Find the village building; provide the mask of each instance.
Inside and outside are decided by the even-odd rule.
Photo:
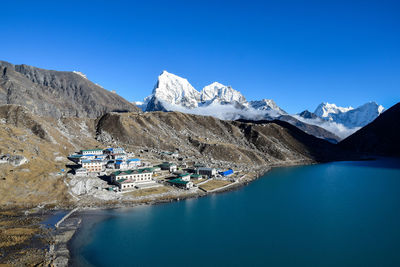
[[[160,170],[167,170],[172,173],[173,172],[177,171],[177,165],[175,163],[164,162],[158,166],[162,169]]]
[[[89,149],[87,150],[82,150],[81,149],[80,154],[84,155],[88,155],[92,154],[95,155],[99,155],[103,154],[103,149]]]
[[[217,170],[215,168],[199,167],[197,168],[196,169],[196,174],[205,175],[203,176],[213,177],[217,174]]]
[[[190,178],[195,180],[199,180],[203,179],[203,176],[199,174],[191,174]]]
[[[128,189],[132,189],[139,184],[148,183],[148,182],[152,182],[152,179],[153,173],[147,170],[141,169],[143,170],[136,170],[118,171],[111,174],[111,182],[117,184],[121,191]]]
[[[85,154],[87,155],[82,155],[81,160],[92,160],[96,159],[96,155],[92,154]]]
[[[120,147],[116,148],[113,148],[113,153],[118,154],[125,154],[125,152],[124,148]]]
[[[101,172],[103,170],[104,162],[99,160],[82,160],[81,162],[82,168],[88,169],[87,170],[87,172]]]
[[[161,168],[157,166],[153,166],[155,167],[149,167],[138,169],[140,170],[144,170],[154,173],[152,174],[157,173],[161,171]]]
[[[123,148],[119,147],[120,148],[108,148],[104,150],[104,153],[109,155],[114,154],[125,154],[125,150]]]
[[[178,174],[178,178],[182,179],[184,181],[190,181],[190,179],[191,175],[188,173],[180,173],[182,174]]]
[[[231,169],[228,169],[228,170],[220,172],[219,173],[220,175],[225,176],[229,176],[233,174],[235,172]]]
[[[112,154],[110,155],[111,159],[121,160],[125,160],[127,159],[127,155],[124,153],[118,153],[116,154]]]
[[[80,164],[81,163],[81,159],[83,156],[84,155],[76,154],[72,154],[74,155],[69,155],[67,158],[77,164]]]
[[[136,168],[140,166],[141,164],[141,160],[137,158],[132,158],[134,159],[130,159],[126,160],[128,167],[129,168]]]
[[[96,159],[100,160],[104,160],[108,158],[108,155],[104,154],[100,154],[102,155],[96,155],[95,158]]]
[[[115,168],[117,169],[124,170],[128,169],[128,165],[126,161],[122,160],[116,160],[115,164]]]
[[[172,185],[180,188],[189,189],[193,187],[193,183],[189,181],[185,181],[180,178],[176,178],[176,179],[169,180],[168,183]]]

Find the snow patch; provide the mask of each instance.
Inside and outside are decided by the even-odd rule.
[[[73,73],[74,73],[86,79],[87,79],[87,77],[84,73],[77,71],[73,71]]]

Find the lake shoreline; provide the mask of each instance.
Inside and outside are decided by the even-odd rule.
[[[396,246],[397,239],[384,237],[391,232],[395,236],[400,233],[396,228],[381,228],[387,223],[386,216],[392,216],[392,209],[398,207],[398,188],[398,166],[387,161],[336,162],[291,168],[275,168],[266,174],[265,179],[261,179],[229,194],[213,195],[207,198],[176,202],[171,205],[156,206],[138,205],[118,210],[114,209],[96,209],[80,211],[77,215],[84,219],[69,245],[72,267],[87,263],[95,265],[103,263],[107,266],[115,259],[110,255],[97,254],[122,240],[127,248],[120,251],[121,263],[130,261],[129,249],[137,250],[138,256],[137,263],[148,262],[152,265],[160,261],[156,259],[148,259],[146,251],[159,239],[161,246],[182,244],[186,240],[191,248],[194,244],[203,247],[210,238],[215,238],[214,249],[219,248],[226,252],[236,248],[246,249],[253,241],[261,245],[259,249],[251,249],[238,256],[238,260],[249,264],[262,262],[266,254],[270,263],[287,262],[290,267],[291,259],[282,259],[280,255],[289,254],[304,264],[315,262],[317,266],[326,263],[326,256],[343,255],[334,259],[338,265],[353,262],[366,262],[361,259],[350,256],[376,247],[378,255],[390,256]],[[374,206],[380,216],[372,215],[370,209],[359,209],[368,198],[373,204],[377,201],[383,204],[394,203],[395,206],[385,205]],[[384,245],[390,250],[380,249],[371,238],[362,234],[367,230],[381,237]],[[353,231],[355,225],[349,222],[365,221],[368,217],[370,223],[363,225],[363,232]],[[161,257],[166,258],[171,265],[183,266],[170,257],[167,250],[159,251]],[[316,245],[321,246],[327,255],[315,254],[307,249]],[[184,260],[191,257],[196,253],[188,248],[182,248],[185,253]],[[168,231],[176,224],[180,225],[180,236]],[[222,256],[215,256],[216,263],[233,262]],[[232,243],[230,233],[241,239],[241,243]],[[300,248],[293,238],[293,234],[298,234],[297,241],[306,245]],[[388,174],[385,179],[376,179],[378,174]],[[351,253],[342,252],[342,246],[347,246]],[[391,198],[381,197],[389,189]],[[201,266],[207,261],[202,260],[196,265]],[[346,234],[338,235],[338,233],[354,233],[354,236]],[[245,228],[251,222],[254,228]],[[188,234],[195,240],[187,240]],[[111,249],[110,253],[114,255],[116,249]],[[392,260],[397,261],[399,257],[395,256]],[[226,224],[226,218],[230,222],[236,222]],[[332,239],[333,243],[324,241]],[[352,242],[357,242],[357,247]]]
[[[288,167],[303,166],[328,163],[326,162],[300,161],[298,162],[294,162],[265,167],[261,167],[253,170],[255,174],[251,176],[246,177],[246,179],[226,188],[218,189],[212,192],[202,192],[192,193],[184,192],[180,195],[176,197],[166,199],[162,198],[158,198],[147,201],[126,201],[116,204],[114,203],[110,204],[108,203],[94,204],[90,206],[85,206],[79,207],[79,209],[72,218],[78,217],[80,219],[75,221],[76,223],[69,226],[67,230],[73,231],[73,233],[68,240],[62,240],[62,244],[60,246],[62,249],[62,256],[65,257],[65,248],[68,248],[68,255],[67,259],[69,262],[73,258],[71,254],[71,244],[75,235],[79,231],[82,226],[81,223],[87,215],[98,210],[131,209],[142,206],[166,204],[183,200],[197,198],[201,198],[213,194],[228,193],[232,191],[238,190],[267,174],[274,168]],[[365,161],[376,160],[376,158],[366,158],[362,159],[345,160],[343,161]],[[58,253],[56,249],[53,254],[53,255]]]
[[[236,183],[231,186],[210,192],[205,192],[201,191],[196,193],[190,193],[183,191],[181,195],[171,198],[166,199],[162,198],[157,198],[147,201],[140,202],[130,201],[109,204],[109,203],[92,204],[91,206],[82,206],[68,219],[66,219],[66,226],[61,227],[62,229],[59,234],[55,233],[54,236],[55,241],[54,250],[48,253],[48,258],[49,262],[57,263],[63,265],[70,265],[73,258],[72,251],[72,242],[82,227],[81,223],[84,221],[85,217],[90,216],[92,212],[99,210],[131,209],[142,206],[166,204],[183,200],[197,198],[201,198],[213,194],[226,193],[240,189],[254,181],[266,175],[271,169],[275,168],[297,166],[303,166],[317,164],[316,162],[310,161],[300,161],[298,162],[292,162],[287,164],[283,164],[258,168],[253,170],[254,174],[253,175],[245,174],[246,179]]]

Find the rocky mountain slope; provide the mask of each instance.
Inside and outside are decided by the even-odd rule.
[[[344,140],[339,143],[340,147],[354,151],[376,155],[393,156],[400,157],[400,143],[399,139],[400,127],[400,103],[398,103],[387,110],[378,117],[372,122]]]
[[[141,114],[127,113],[121,114],[113,113],[107,114],[100,118],[97,127],[98,140],[104,142],[116,142],[141,147],[157,148],[171,151],[178,150],[194,160],[221,161],[231,162],[248,166],[260,165],[281,164],[299,161],[322,161],[335,158],[340,154],[334,145],[328,142],[307,134],[286,122],[276,121],[247,122],[243,121],[223,121],[210,116],[200,116],[176,112],[152,112]]]
[[[84,117],[95,118],[111,111],[128,111],[139,112],[140,110],[135,106],[116,94],[106,90],[90,81],[81,73],[47,70],[25,65],[14,65],[4,61],[0,61],[0,104],[12,104],[23,105],[37,115],[57,118],[64,117]]]
[[[316,119],[319,117],[316,114],[311,112],[307,110],[304,110],[304,111],[298,114],[301,117],[305,119]]]

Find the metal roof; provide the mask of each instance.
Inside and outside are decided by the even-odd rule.
[[[140,161],[140,159],[136,158],[134,159],[129,159],[126,161]]]
[[[228,169],[228,170],[221,172],[220,173],[220,174],[226,176],[224,175],[229,175],[234,173],[232,169]]]
[[[145,173],[150,173],[152,172],[146,169],[139,169],[137,170],[133,170],[119,171],[113,172],[113,175],[117,176],[120,175],[138,174]]]
[[[83,160],[80,162],[85,163],[102,163],[102,161],[100,160]]]
[[[84,155],[71,155],[67,157],[69,158],[73,158],[74,160],[74,158],[78,159],[82,157]]]
[[[182,179],[178,178],[170,180],[167,182],[174,184],[183,184],[185,185],[189,182],[187,181],[183,181]]]

